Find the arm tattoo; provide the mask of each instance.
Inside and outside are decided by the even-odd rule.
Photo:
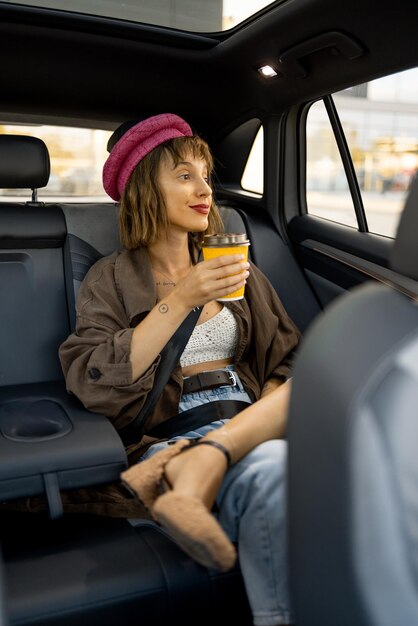
[[[158,308],[159,312],[163,314],[167,313],[169,309],[168,305],[164,303],[161,303]]]

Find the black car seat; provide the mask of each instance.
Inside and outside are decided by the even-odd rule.
[[[341,297],[316,320],[306,334],[295,364],[289,423],[289,523],[290,564],[297,623],[303,626],[410,626],[418,623],[418,277],[418,181],[414,181],[408,197],[391,254],[393,285],[369,283]]]
[[[24,136],[0,135],[0,188],[33,189],[32,202],[1,201],[0,206],[0,460],[0,499],[5,501],[42,494],[48,497],[51,515],[59,516],[61,512],[60,491],[115,480],[126,465],[126,455],[119,436],[105,417],[86,411],[78,401],[66,392],[57,348],[68,335],[73,311],[73,295],[65,219],[59,205],[46,205],[36,200],[36,189],[47,184],[49,176],[49,156],[46,146],[40,139]]]
[[[251,624],[251,616],[239,567],[227,573],[206,570],[187,557],[170,538],[148,519],[134,524],[127,520],[88,515],[61,513],[59,491],[116,480],[126,464],[126,456],[121,440],[107,419],[85,410],[75,398],[66,393],[57,354],[58,345],[70,332],[73,301],[72,265],[66,226],[61,207],[37,202],[35,192],[30,203],[0,201],[0,290],[2,301],[0,309],[0,543],[3,550],[7,622],[17,626],[125,625],[172,626],[212,625],[229,626],[233,618],[243,626]],[[32,138],[0,135],[0,188],[35,188],[46,184],[49,173],[49,159],[45,143]],[[47,492],[51,513],[21,513],[8,506],[14,498],[24,498]]]

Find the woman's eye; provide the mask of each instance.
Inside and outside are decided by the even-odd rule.
[[[182,174],[178,177],[184,180],[189,180],[190,178],[190,174]]]

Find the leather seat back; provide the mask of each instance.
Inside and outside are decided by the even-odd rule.
[[[295,365],[289,421],[289,521],[290,563],[297,623],[307,626],[321,625],[392,626],[418,624],[418,456],[416,452],[418,437],[418,310],[415,300],[391,287],[370,283],[342,296],[314,321],[306,335]],[[418,279],[416,245],[411,246],[411,238],[415,239],[418,205],[417,186],[411,190],[400,225],[391,261],[392,268],[413,279]]]
[[[121,440],[109,420],[103,416],[86,411],[78,400],[67,394],[58,355],[58,347],[71,331],[70,319],[74,312],[74,298],[65,219],[61,207],[37,202],[35,192],[32,201],[27,203],[0,202],[0,290],[2,303],[0,311],[0,500],[6,501],[46,493],[51,517],[59,517],[62,513],[60,490],[115,481],[126,466],[126,455]],[[34,188],[38,185],[46,185],[49,177],[49,155],[44,142],[29,137],[2,135],[0,139],[0,185],[9,188]]]
[[[0,292],[3,296],[0,311],[0,386],[38,382],[63,378],[57,352],[59,345],[69,333],[69,316],[64,276],[63,252],[66,236],[66,227],[63,213],[58,205],[46,206],[39,202],[15,203],[5,201],[0,203]],[[49,155],[45,144],[40,140],[31,137],[0,135],[0,188],[33,189],[47,184],[49,176]]]

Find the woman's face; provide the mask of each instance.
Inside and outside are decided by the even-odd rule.
[[[208,226],[208,218],[212,201],[212,191],[208,183],[208,170],[205,159],[195,158],[190,154],[185,156],[184,160],[175,165],[170,155],[162,159],[158,169],[157,181],[165,201],[170,226],[183,232],[201,232],[206,230]]]

